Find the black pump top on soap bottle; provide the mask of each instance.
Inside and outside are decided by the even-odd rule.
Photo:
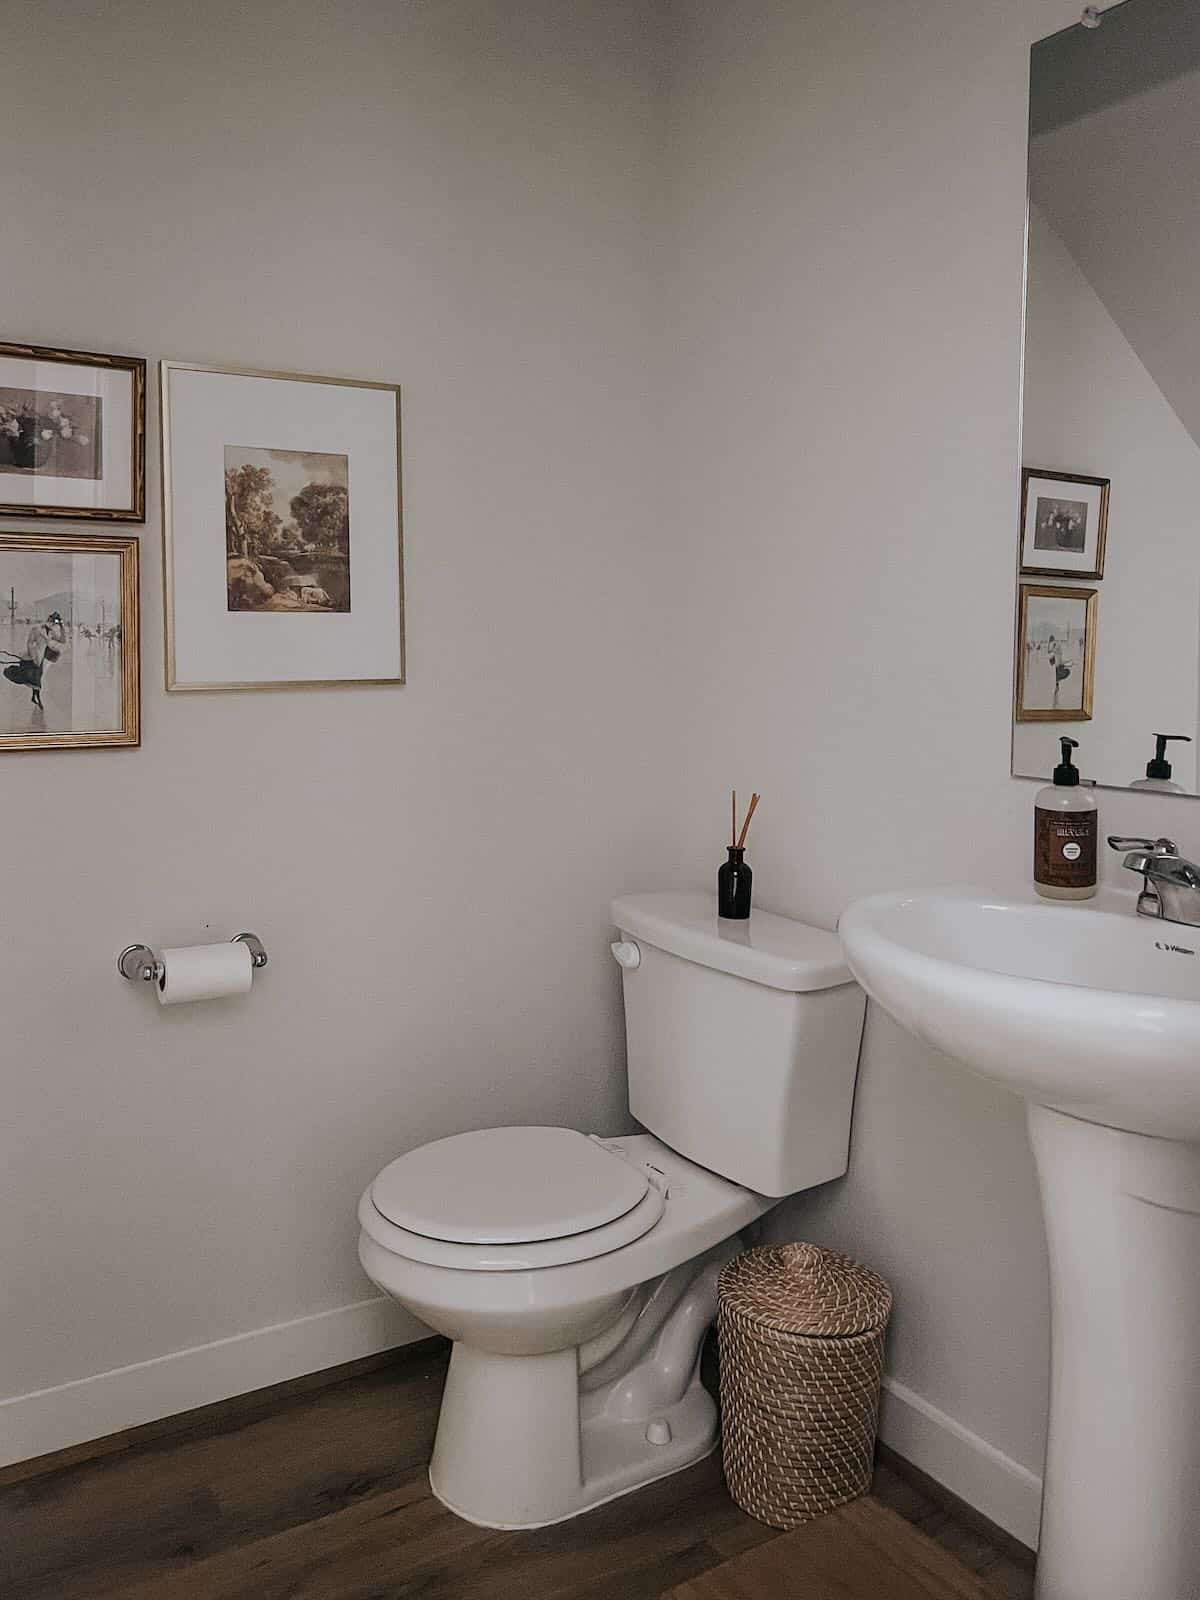
[[[1060,764],[1055,767],[1053,773],[1053,785],[1058,786],[1076,786],[1079,782],[1079,770],[1073,765],[1071,751],[1078,748],[1078,741],[1065,736],[1060,739],[1062,758]]]
[[[1170,780],[1172,775],[1172,765],[1166,758],[1166,744],[1170,741],[1191,742],[1191,736],[1179,735],[1169,735],[1158,733],[1154,736],[1156,740],[1156,755],[1146,766],[1146,777],[1150,779]]]

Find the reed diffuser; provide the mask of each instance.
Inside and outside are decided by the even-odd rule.
[[[741,920],[748,919],[751,911],[752,885],[752,871],[744,859],[746,837],[760,797],[757,792],[753,793],[739,834],[737,823],[737,806],[736,791],[732,791],[731,803],[731,841],[727,849],[728,860],[718,869],[718,913],[721,918]]]

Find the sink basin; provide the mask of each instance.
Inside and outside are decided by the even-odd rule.
[[[1200,969],[1200,931],[1135,915],[1135,896],[1107,890],[1091,902],[1053,905],[1028,894],[946,889],[876,895],[846,911],[839,926],[849,966],[872,999],[944,1055],[1024,1098],[1040,1185],[1051,1265],[1052,1377],[1037,1584],[1038,1600],[1200,1600]]]
[[[857,903],[844,915],[839,928],[851,967],[870,996],[927,1043],[1023,1097],[1082,1119],[1163,1138],[1200,1140],[1200,931],[1135,916],[1135,897],[1110,890],[1081,906],[954,889],[879,895]]]

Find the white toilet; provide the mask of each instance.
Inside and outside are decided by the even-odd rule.
[[[743,923],[718,920],[715,899],[701,894],[664,893],[618,898],[611,911],[622,938],[612,949],[623,970],[631,1112],[651,1133],[604,1139],[557,1127],[510,1127],[459,1134],[421,1147],[390,1163],[360,1200],[360,1258],[371,1280],[454,1343],[429,1477],[435,1495],[471,1522],[499,1528],[535,1527],[560,1521],[694,1462],[715,1447],[715,1405],[699,1380],[700,1344],[715,1313],[717,1273],[742,1246],[737,1234],[785,1196],[844,1173],[865,999],[846,966],[836,935],[760,911]]]

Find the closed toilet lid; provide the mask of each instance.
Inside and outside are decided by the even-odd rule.
[[[483,1245],[521,1244],[564,1238],[602,1227],[631,1211],[646,1196],[649,1180],[644,1172],[577,1131],[554,1127],[507,1127],[460,1134],[428,1144],[399,1157],[381,1172],[370,1189],[372,1203],[383,1216],[398,1227],[436,1240]]]

